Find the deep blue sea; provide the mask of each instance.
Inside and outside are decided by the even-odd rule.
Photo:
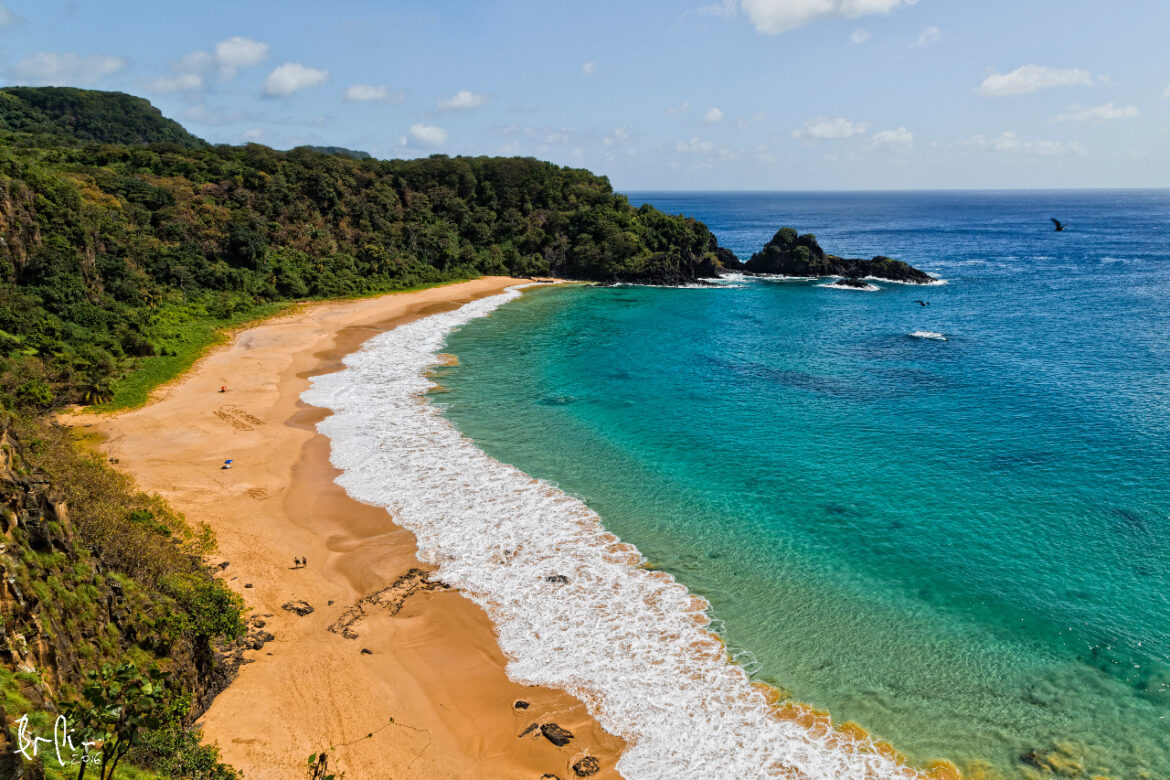
[[[765,193],[629,193],[631,201],[698,218],[744,260],[784,225],[815,234],[826,251],[850,257],[895,256],[946,280],[946,285],[921,287],[876,282],[877,291],[829,289],[817,281],[744,280],[707,289],[573,287],[538,289],[454,333],[447,344],[461,364],[441,372],[448,417],[488,453],[587,501],[610,529],[709,601],[726,640],[762,681],[889,741],[916,762],[951,759],[970,777],[1024,777],[1037,760],[1115,779],[1170,777],[1170,191]],[[1069,225],[1055,233],[1049,216]]]

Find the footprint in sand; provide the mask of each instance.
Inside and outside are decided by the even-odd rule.
[[[249,431],[254,430],[252,426],[248,425],[245,421],[236,417],[222,407],[214,412],[215,416],[238,431]]]
[[[261,426],[265,424],[263,420],[242,409],[233,405],[226,405],[220,408],[237,418],[242,420],[249,424],[256,426]]]

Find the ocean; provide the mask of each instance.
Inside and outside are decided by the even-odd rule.
[[[927,287],[874,282],[872,290],[826,288],[824,282],[731,277],[710,288],[592,287],[539,288],[483,301],[379,336],[347,361],[348,370],[316,379],[305,400],[336,411],[324,424],[347,491],[390,510],[419,536],[422,555],[489,610],[516,679],[561,686],[587,699],[606,727],[637,737],[619,766],[627,777],[756,777],[783,763],[820,778],[904,776],[879,755],[836,747],[788,722],[778,732],[757,717],[752,680],[863,728],[920,767],[937,758],[952,761],[969,777],[1029,778],[1046,766],[1071,777],[1170,778],[1170,191],[770,193],[629,193],[630,200],[698,218],[744,260],[784,225],[815,234],[826,251],[849,257],[894,256],[946,281]],[[735,664],[702,642],[703,607]],[[636,548],[648,566],[614,543],[605,530]],[[570,585],[549,587],[551,574],[566,575]]]

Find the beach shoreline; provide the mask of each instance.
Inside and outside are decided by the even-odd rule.
[[[484,611],[457,592],[428,585],[410,570],[419,568],[413,534],[393,524],[386,511],[354,501],[333,481],[338,473],[329,462],[330,443],[314,426],[329,413],[299,400],[311,377],[339,369],[343,358],[371,336],[416,319],[455,308],[528,280],[487,277],[445,286],[354,301],[314,304],[245,329],[204,357],[178,381],[159,389],[147,407],[116,415],[66,415],[61,422],[103,439],[100,448],[145,490],[159,493],[193,523],[206,523],[217,533],[218,551],[210,563],[224,566],[221,575],[275,638],[246,653],[239,675],[199,720],[207,741],[219,744],[224,759],[251,778],[301,778],[309,755],[330,749],[331,769],[357,777],[443,778],[573,776],[571,765],[585,755],[597,757],[603,770],[593,777],[612,778],[624,743],[597,726],[580,701],[561,691],[510,682],[492,626]],[[537,729],[518,737],[530,724],[555,723],[575,736],[559,749]],[[306,601],[314,610],[303,617],[283,606]]]

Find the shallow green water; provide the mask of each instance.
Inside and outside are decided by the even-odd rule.
[[[764,203],[749,196],[679,196],[666,206],[696,214],[741,254],[767,225],[794,223],[816,230],[827,248],[850,254],[889,253],[943,275],[950,284],[926,289],[884,284],[880,293],[831,290],[808,283],[751,282],[723,289],[586,288],[538,290],[452,335],[448,347],[462,362],[441,377],[449,417],[487,452],[584,499],[612,530],[710,601],[729,641],[761,677],[844,720],[854,720],[917,760],[988,761],[1002,777],[1021,776],[1025,751],[1061,749],[1086,770],[1118,777],[1170,777],[1170,545],[1166,534],[1170,512],[1170,361],[1167,348],[1168,238],[1161,225],[1170,199],[1158,193],[1111,201],[1101,195],[1050,205],[1077,216],[1084,233],[1058,244],[1047,233],[1031,235],[1021,196],[908,196],[892,210],[888,196],[818,196]],[[943,333],[946,342],[908,336],[922,330]],[[964,230],[947,229],[961,213],[970,219]]]

